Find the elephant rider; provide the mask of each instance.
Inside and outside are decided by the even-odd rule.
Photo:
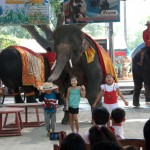
[[[143,38],[145,45],[146,46],[150,46],[150,21],[146,21],[148,22],[145,24],[147,27],[147,29],[143,31]],[[136,63],[140,66],[144,65],[143,64],[144,57],[145,53],[143,49],[141,49],[141,58],[140,62]]]

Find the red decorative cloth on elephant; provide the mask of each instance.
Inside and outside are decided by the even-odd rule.
[[[105,75],[109,73],[113,75],[115,79],[115,82],[118,82],[118,79],[115,71],[114,66],[111,60],[109,55],[108,54],[104,49],[102,46],[101,46],[93,39],[88,35],[86,33],[86,35],[89,39],[93,41],[93,42],[96,46],[98,50],[98,52],[100,63],[103,71],[103,75],[104,77],[107,76]],[[94,50],[90,45],[89,48],[85,51],[86,59],[87,57],[87,62],[92,62],[93,59],[94,61],[95,52],[93,52]]]
[[[19,46],[13,46],[14,48],[18,50],[21,56],[22,62],[22,81],[23,85],[32,85],[37,88],[43,84],[44,81],[45,83],[44,71],[45,73],[44,68],[44,61],[43,56],[37,53],[36,53],[29,49],[25,47]]]
[[[47,59],[51,68],[50,70],[50,74],[52,74],[52,68],[55,62],[56,58],[56,53],[54,52],[48,52],[46,53],[40,53],[41,55]]]

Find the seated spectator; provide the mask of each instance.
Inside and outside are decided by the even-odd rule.
[[[123,133],[123,129],[122,122],[126,121],[125,120],[125,116],[126,114],[124,110],[125,109],[123,109],[119,107],[114,109],[113,109],[111,113],[110,119],[112,120],[112,126],[109,127],[114,133],[117,137],[119,139],[123,139],[124,138]]]
[[[89,138],[90,144],[91,146],[101,141],[110,141],[116,143],[118,145],[120,145],[120,143],[118,139],[116,137],[111,131],[110,129],[103,125],[102,126],[98,125],[96,125],[92,127],[89,129]]]
[[[137,150],[139,149],[135,146],[129,146],[125,147],[125,150]]]
[[[108,111],[105,107],[98,107],[94,109],[93,108],[92,114],[92,118],[94,125],[106,125],[109,120],[110,115]],[[86,143],[86,144],[90,144],[89,139],[89,133],[85,133],[83,136],[83,138]]]
[[[124,150],[122,146],[119,145],[114,142],[110,141],[101,141],[103,142],[99,142],[95,144],[92,146],[91,145],[91,150]]]
[[[150,150],[150,119],[148,120],[147,120],[144,126],[143,131],[144,137],[146,144],[146,149],[149,150]]]
[[[64,138],[60,144],[60,150],[86,150],[86,145],[82,137],[78,134],[74,133],[71,133],[69,134]]]

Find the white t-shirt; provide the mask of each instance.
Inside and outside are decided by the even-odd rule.
[[[100,86],[102,90],[110,92],[114,90],[117,91],[115,90],[119,88],[119,87],[118,83],[114,83],[111,85],[103,84]]]
[[[120,126],[116,125],[112,125],[111,128],[113,128],[116,136],[117,136],[118,139],[124,139],[123,132],[123,126],[121,124]]]
[[[82,137],[84,140],[86,144],[90,144],[89,137],[89,132],[85,133]]]

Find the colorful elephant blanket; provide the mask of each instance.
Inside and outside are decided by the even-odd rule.
[[[103,75],[105,78],[106,74],[110,73],[114,76],[115,80],[115,82],[118,82],[118,79],[115,71],[114,66],[111,60],[109,55],[108,54],[103,48],[102,46],[101,46],[94,40],[88,35],[86,34],[87,37],[93,41],[93,42],[96,46],[98,50],[99,57],[100,63],[103,71]],[[87,59],[88,59],[87,55],[91,57],[90,60],[92,60],[92,58],[95,52],[93,52],[94,48],[93,51],[91,46],[88,50],[90,54],[85,53]]]
[[[17,50],[18,50],[21,56],[22,62],[22,81],[23,85],[32,85],[37,88],[42,85],[45,80],[44,73],[45,72],[44,69],[44,60],[43,56],[37,53],[36,53],[29,49],[25,47],[19,46],[11,46],[13,47]]]

